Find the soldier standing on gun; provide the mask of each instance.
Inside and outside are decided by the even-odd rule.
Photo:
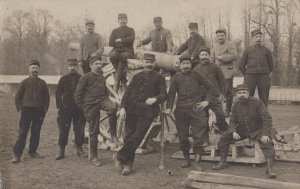
[[[77,151],[77,155],[81,157],[88,157],[83,151],[82,147],[84,140],[84,130],[86,121],[84,115],[82,111],[76,104],[74,98],[74,93],[76,89],[79,80],[81,76],[76,70],[77,68],[77,59],[67,59],[67,66],[69,73],[61,77],[58,83],[56,94],[56,105],[58,109],[58,116],[57,121],[59,129],[59,138],[58,142],[59,148],[59,153],[55,159],[58,160],[65,158],[65,146],[67,145],[69,132],[72,123],[73,121],[73,128],[75,135],[75,143]]]
[[[82,67],[83,71],[84,75],[85,74],[91,71],[90,65],[89,62],[89,58],[97,57],[101,57],[104,51],[104,41],[102,40],[100,35],[94,32],[95,26],[95,24],[93,20],[86,20],[86,27],[87,33],[83,35],[80,41],[80,46],[78,56],[79,65]]]

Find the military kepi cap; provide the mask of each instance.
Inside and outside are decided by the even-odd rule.
[[[227,32],[225,28],[220,28],[216,30],[216,34],[219,33],[224,33],[226,35]]]
[[[187,60],[191,61],[191,57],[187,55],[183,55],[179,57],[179,59],[180,63],[185,60]]]
[[[198,24],[194,22],[190,22],[192,23],[189,23],[188,28],[194,28],[198,29]]]
[[[127,18],[127,15],[124,13],[119,13],[118,15],[118,19],[123,18]]]
[[[153,54],[148,53],[144,53],[144,60],[148,60],[155,61],[155,55]]]
[[[85,23],[86,25],[91,24],[95,25],[94,20],[90,19],[87,19]]]
[[[162,17],[154,17],[153,22],[157,22],[158,21],[162,22]]]
[[[73,58],[69,58],[68,60],[67,58],[67,65],[76,65],[77,63],[77,59]]]
[[[200,52],[205,51],[209,53],[210,55],[210,48],[208,47],[204,47],[206,46],[202,47],[199,49],[199,53],[202,53]]]
[[[252,37],[258,34],[262,34],[261,30],[260,29],[256,29],[252,31],[251,34]]]
[[[237,92],[241,90],[245,90],[249,91],[249,87],[248,89],[247,85],[243,84],[238,85],[236,86],[236,90],[235,91]]]
[[[36,65],[40,67],[40,64],[38,60],[31,60],[30,64],[29,65],[29,66],[34,65]]]

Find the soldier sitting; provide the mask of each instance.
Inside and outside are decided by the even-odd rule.
[[[236,93],[237,101],[233,104],[232,111],[230,118],[229,130],[223,133],[218,144],[219,152],[221,159],[218,165],[213,167],[213,169],[218,170],[225,168],[227,165],[226,161],[229,148],[230,144],[234,141],[242,140],[248,138],[258,141],[261,149],[266,159],[267,166],[266,169],[266,174],[271,178],[276,178],[276,174],[272,171],[272,166],[275,156],[274,145],[272,141],[273,134],[272,133],[272,118],[263,102],[255,97],[249,97],[249,90],[247,86],[243,85],[238,85],[236,89]]]

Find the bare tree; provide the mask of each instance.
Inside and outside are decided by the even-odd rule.
[[[250,33],[251,19],[250,2],[249,0],[244,0],[244,2],[242,6],[242,18],[243,18],[242,20],[244,36],[244,45],[246,49],[249,45],[250,47]]]

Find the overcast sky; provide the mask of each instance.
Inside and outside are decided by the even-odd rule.
[[[241,7],[244,0],[0,0],[0,25],[2,25],[2,21],[5,16],[16,10],[20,9],[25,11],[29,11],[33,9],[47,9],[54,17],[54,18],[68,23],[77,22],[84,24],[85,15],[95,20],[96,24],[96,31],[101,34],[109,32],[114,28],[118,26],[117,19],[118,13],[127,13],[129,21],[128,25],[134,28],[136,32],[143,31],[152,24],[153,17],[158,16],[162,16],[164,23],[164,27],[172,29],[181,21],[186,19],[188,12],[197,12],[206,11],[211,13],[211,15],[215,15],[212,19],[214,23],[213,28],[217,29],[218,16],[219,12],[224,15],[227,11],[230,15],[232,35],[236,38],[242,36],[241,11]]]

